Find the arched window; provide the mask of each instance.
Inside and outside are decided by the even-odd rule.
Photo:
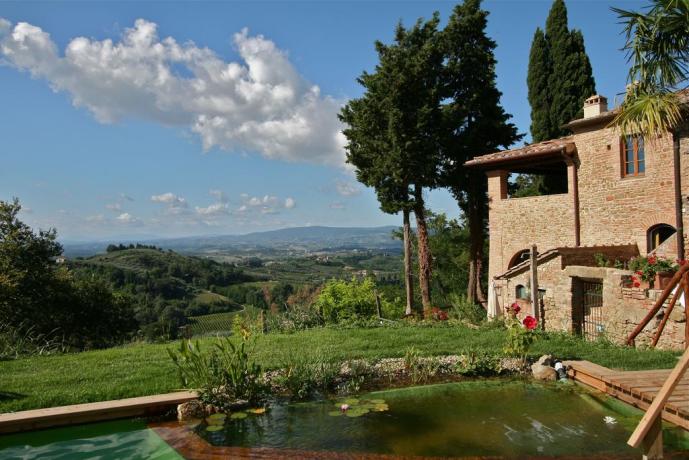
[[[513,267],[522,262],[529,260],[530,256],[530,251],[529,249],[525,249],[518,252],[513,256],[508,265],[508,269]]]
[[[528,300],[528,295],[526,287],[524,285],[518,284],[515,288],[515,295],[516,299]]]
[[[647,234],[648,248],[648,252],[653,251],[665,241],[671,237],[676,233],[676,229],[672,226],[667,224],[657,224],[648,229]]]

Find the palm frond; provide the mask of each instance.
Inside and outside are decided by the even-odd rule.
[[[681,121],[682,117],[680,101],[676,93],[671,92],[655,91],[647,92],[635,90],[630,90],[627,95],[611,125],[617,126],[623,135],[640,134],[651,137],[661,135],[668,132],[672,132]]]

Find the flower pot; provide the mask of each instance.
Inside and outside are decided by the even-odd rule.
[[[675,274],[672,272],[663,272],[661,273],[656,273],[654,285],[655,289],[663,290],[669,285],[670,281]]]

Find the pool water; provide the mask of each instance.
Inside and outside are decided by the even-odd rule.
[[[626,441],[641,417],[641,412],[596,392],[591,392],[571,383],[544,384],[515,380],[486,380],[389,390],[357,396],[347,413],[342,414],[338,407],[346,398],[295,404],[272,404],[264,414],[245,413],[244,418],[218,417],[209,422],[202,422],[190,433],[188,424],[172,424],[183,436],[204,439],[211,445],[238,448],[272,448],[316,452],[316,457],[327,452],[360,455],[365,453],[413,456],[493,456],[509,458],[575,456],[585,457],[596,456],[638,458],[640,452],[627,446]],[[0,436],[0,459],[137,459],[178,460],[183,458],[147,426],[144,419],[107,422]],[[664,423],[665,450],[675,452],[674,458],[689,458],[689,443],[686,432]]]
[[[100,459],[104,460],[125,459],[184,460],[152,430],[148,429],[144,420],[135,420],[123,420],[90,424],[9,435],[0,435],[0,459],[5,460],[21,459],[26,460],[32,459],[61,460]]]
[[[371,393],[361,398],[384,400],[389,410],[378,412],[373,410],[359,417],[337,416],[339,400],[304,403],[271,407],[266,414],[234,420],[226,419],[222,430],[208,432],[206,423],[201,424],[195,431],[213,445],[284,448],[304,450],[427,456],[499,456],[510,457],[541,456],[638,455],[639,451],[627,446],[626,442],[642,413],[586,391],[573,384],[557,384],[547,385],[521,381],[482,381],[425,386]],[[686,436],[668,428],[669,450],[687,448]]]

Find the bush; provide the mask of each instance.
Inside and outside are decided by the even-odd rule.
[[[342,280],[332,280],[326,283],[314,304],[315,308],[320,312],[325,322],[334,323],[347,319],[366,318],[377,316],[376,300],[377,295],[375,282],[370,278],[359,280],[354,278],[349,282]],[[396,310],[395,306],[380,295],[381,312],[388,314]]]
[[[481,307],[481,306],[467,300],[465,295],[455,294],[450,294],[449,299],[450,305],[449,314],[450,318],[474,324],[480,324],[486,320],[486,310]]]
[[[63,338],[56,333],[50,334],[44,334],[36,332],[34,327],[24,324],[17,327],[12,326],[6,323],[0,323],[0,360],[16,359],[21,357],[47,355],[63,352],[66,348]]]
[[[291,333],[324,325],[323,319],[317,310],[308,308],[296,308],[277,314],[268,314],[266,318],[266,328],[268,332],[272,332]]]

